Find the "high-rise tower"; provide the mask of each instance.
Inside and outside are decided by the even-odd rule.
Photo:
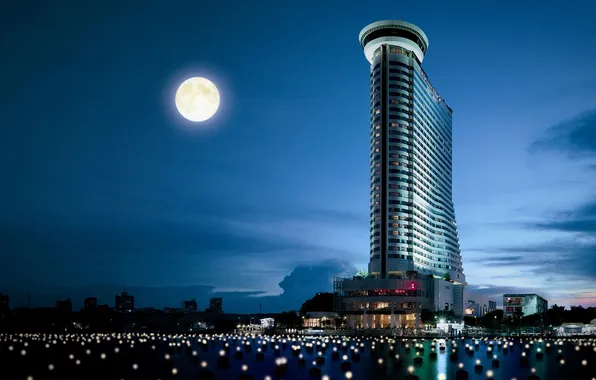
[[[428,47],[428,38],[422,30],[413,24],[401,21],[378,21],[367,26],[360,32],[359,39],[370,66],[370,247],[369,273],[385,278],[411,271],[443,277],[448,274],[451,279],[461,283],[465,283],[452,197],[452,111],[430,83],[421,65]]]

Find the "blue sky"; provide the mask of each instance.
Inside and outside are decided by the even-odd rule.
[[[332,274],[348,274],[368,263],[368,65],[358,43],[358,32],[368,23],[382,19],[402,19],[419,25],[431,40],[423,66],[442,97],[454,110],[453,187],[465,272],[471,289],[495,296],[506,291],[536,291],[557,304],[596,304],[596,58],[595,5],[588,1],[464,1],[376,2],[374,9],[363,2],[261,0],[257,2],[221,1],[209,4],[191,1],[152,2],[141,7],[130,0],[99,5],[80,4],[58,7],[21,2],[0,15],[0,171],[4,176],[0,192],[0,292],[10,293],[18,305],[29,291],[37,303],[52,302],[55,297],[100,295],[100,302],[113,303],[113,293],[125,286],[147,304],[178,305],[182,297],[204,300],[215,292],[225,292],[224,309],[241,312],[263,302],[270,309],[294,308],[314,292],[329,290]],[[222,104],[216,117],[201,125],[186,122],[174,111],[173,96],[178,84],[188,76],[206,76],[221,90]]]

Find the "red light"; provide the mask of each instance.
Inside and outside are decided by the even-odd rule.
[[[411,288],[414,289],[415,289],[415,285],[416,284],[412,283]]]

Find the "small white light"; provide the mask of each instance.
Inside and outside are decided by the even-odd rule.
[[[135,362],[132,366],[133,370],[137,370],[138,368],[138,364],[136,363]]]

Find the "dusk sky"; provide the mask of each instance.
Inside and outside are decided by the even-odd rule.
[[[210,294],[223,293],[225,311],[273,311],[295,308],[317,291],[331,291],[331,275],[349,275],[369,263],[369,67],[358,41],[359,30],[373,21],[398,18],[422,27],[431,42],[423,66],[434,86],[453,110],[453,195],[468,289],[495,296],[500,305],[503,292],[528,292],[542,294],[550,303],[596,305],[596,5],[591,1],[378,1],[374,2],[316,1],[160,1],[143,3],[125,0],[116,2],[62,1],[60,7],[37,1],[12,1],[0,14],[0,292],[11,294],[12,306],[23,306],[29,292],[34,305],[51,304],[58,298],[71,297],[78,308],[85,296],[98,296],[101,303],[114,304],[114,295],[125,287],[137,297],[137,306],[178,306],[181,300],[195,297],[203,308]],[[209,77],[220,89],[223,104],[214,118],[204,123],[188,123],[174,108],[176,86],[190,76]]]

